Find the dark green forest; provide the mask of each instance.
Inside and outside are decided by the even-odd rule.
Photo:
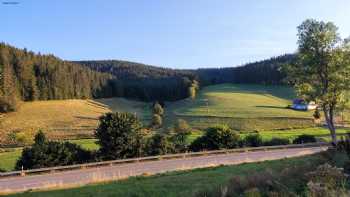
[[[289,54],[275,57],[265,60],[247,64],[242,66],[234,67],[218,68],[198,69],[194,71],[199,79],[202,86],[225,83],[239,83],[255,84],[278,85],[285,84],[284,80],[286,76],[282,69],[282,65],[293,63],[291,62],[295,61],[296,56],[292,54]]]
[[[4,112],[15,110],[18,102],[23,101],[45,100],[56,99],[87,98],[104,96],[103,91],[108,82],[112,77],[110,74],[97,72],[83,66],[62,60],[52,55],[46,55],[36,54],[25,49],[19,49],[8,45],[4,43],[0,43],[0,111]]]
[[[223,83],[283,84],[286,74],[281,70],[282,65],[293,62],[296,55],[285,55],[236,67],[199,69],[193,70],[185,70],[165,68],[131,62],[115,60],[87,61],[65,61],[58,58],[53,55],[44,55],[23,49],[16,48],[4,43],[0,43],[0,112],[15,111],[18,102],[23,101],[81,98],[124,97],[138,99],[144,101],[173,101],[186,98],[190,96],[189,90],[198,84],[204,86]]]
[[[186,98],[189,96],[188,91],[196,77],[194,73],[190,71],[172,69],[152,66],[138,63],[114,60],[104,60],[99,61],[80,61],[74,62],[88,67],[99,72],[102,72],[111,74],[115,77],[110,82],[109,87],[113,88],[109,92],[111,96],[135,98],[145,101],[173,101]]]

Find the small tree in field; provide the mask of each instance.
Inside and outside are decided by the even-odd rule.
[[[298,28],[298,46],[299,44],[298,55],[296,63],[288,66],[287,71],[289,81],[295,85],[298,95],[309,101],[314,100],[322,110],[330,132],[334,146],[337,142],[336,137],[336,130],[334,122],[336,111],[341,111],[344,105],[347,101],[346,93],[350,90],[350,57],[348,41],[340,39],[337,31],[338,29],[333,23],[329,22],[327,23],[314,20],[305,20]]]
[[[161,126],[162,124],[162,117],[161,116],[157,114],[153,114],[152,119],[152,126],[157,128]]]
[[[157,115],[162,116],[164,112],[164,110],[161,105],[157,102],[156,102],[153,107],[153,114],[159,114]]]
[[[128,113],[123,113],[118,112],[114,113],[108,113],[101,117],[99,127],[95,130],[95,135],[98,140],[97,142],[100,146],[99,153],[102,159],[118,159],[135,157],[140,156],[143,154],[144,147],[146,143],[144,137],[144,133],[141,129],[141,123],[135,115]]]

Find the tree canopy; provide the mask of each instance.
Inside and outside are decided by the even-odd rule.
[[[331,134],[333,143],[336,144],[336,138],[334,118],[336,111],[342,110],[342,108],[348,99],[346,95],[350,88],[350,54],[348,41],[340,38],[337,27],[333,23],[314,20],[310,19],[303,22],[298,28],[298,52],[297,61],[293,64],[288,65],[287,69],[289,81],[294,85],[297,91],[298,95],[309,101],[316,101],[320,108],[323,110],[326,121]]]

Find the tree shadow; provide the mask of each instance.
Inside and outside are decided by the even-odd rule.
[[[268,108],[281,109],[286,109],[286,107],[280,106],[270,106],[258,105],[260,106],[256,106],[254,107],[261,108]]]

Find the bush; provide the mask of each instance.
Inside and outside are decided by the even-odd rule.
[[[37,168],[58,166],[65,165],[69,165],[87,162],[93,159],[92,158],[90,152],[81,148],[80,146],[72,143],[67,142],[63,142],[47,141],[45,136],[43,132],[39,131],[39,132],[35,137],[35,142],[32,147],[28,148],[28,147],[23,149],[22,154],[20,158],[16,164],[16,169],[19,170],[23,167],[25,169],[33,169]]]
[[[236,132],[231,129],[226,125],[221,125],[223,126],[219,126],[208,128],[203,136],[198,138],[192,142],[190,146],[190,150],[195,151],[208,150],[229,149],[237,147],[239,143],[239,136]]]
[[[174,144],[170,141],[168,136],[166,135],[160,134],[156,134],[148,141],[147,145],[147,149],[146,151],[148,155],[162,155],[172,153],[174,152]]]
[[[265,146],[269,146],[284,145],[288,145],[290,143],[289,139],[283,138],[273,138],[270,140],[265,142],[264,144]]]
[[[186,121],[182,119],[177,119],[176,124],[175,122],[174,129],[175,133],[180,133],[189,134],[190,132],[190,127]]]
[[[325,164],[323,165],[318,167],[317,170],[308,174],[309,178],[309,181],[307,185],[308,191],[309,191],[308,196],[316,196],[314,197],[321,196],[349,196],[350,192],[346,190],[345,186],[346,184],[346,177],[342,170],[338,168],[330,166],[329,164]]]
[[[317,141],[315,137],[316,136],[305,134],[299,136],[293,140],[293,144],[298,144],[309,143],[313,143]]]
[[[98,154],[101,159],[108,160],[128,158],[142,156],[146,144],[145,135],[141,128],[141,123],[135,115],[128,113],[123,113],[117,112],[115,113],[108,113],[101,117],[100,118],[100,123],[98,127],[95,132],[95,135],[98,140],[97,143],[100,147]]]
[[[243,141],[243,145],[247,147],[258,147],[263,145],[263,143],[261,135],[257,134],[250,134],[246,136]]]

